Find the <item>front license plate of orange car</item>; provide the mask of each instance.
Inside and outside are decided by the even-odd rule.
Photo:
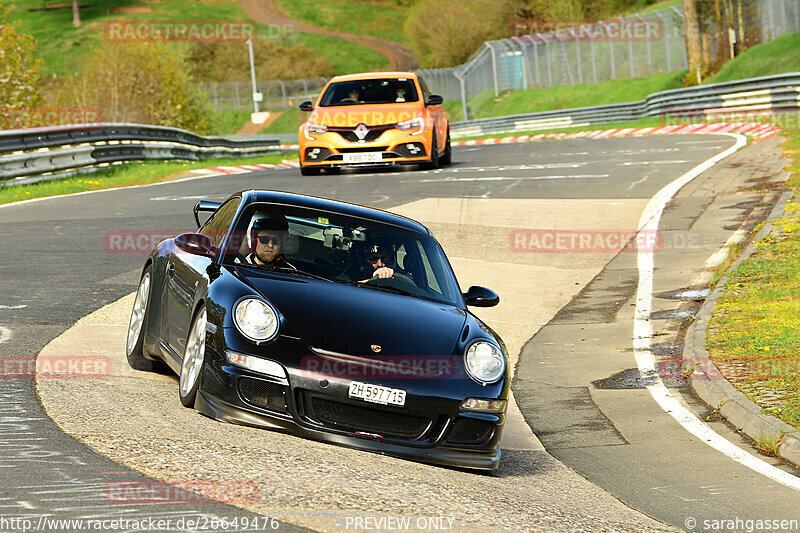
[[[349,397],[361,399],[368,402],[376,403],[386,405],[391,405],[404,406],[406,397],[406,391],[399,389],[394,389],[381,386],[368,384],[354,381],[350,383],[349,392]]]
[[[343,163],[365,163],[382,162],[382,152],[366,152],[364,153],[344,153]]]

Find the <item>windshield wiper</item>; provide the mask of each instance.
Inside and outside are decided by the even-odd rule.
[[[369,284],[365,283],[357,283],[357,285],[368,288],[405,295],[413,297],[423,299],[427,299],[420,296],[404,290],[394,287],[385,286]]]
[[[279,272],[297,275],[298,276],[305,277],[313,279],[321,280],[330,282],[332,280],[309,272],[286,266],[270,266],[263,269],[268,270],[277,271]]]

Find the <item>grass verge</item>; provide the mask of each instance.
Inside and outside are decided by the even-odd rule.
[[[687,71],[677,71],[644,78],[630,79],[616,79],[596,84],[588,84],[505,91],[495,98],[493,89],[475,96],[469,103],[471,118],[481,118],[600,105],[635,101],[644,99],[652,93],[680,87]]]
[[[756,250],[750,257],[728,273],[728,282],[715,308],[708,330],[707,346],[712,359],[731,383],[761,407],[764,413],[771,414],[800,429],[800,335],[797,330],[800,323],[800,299],[794,300],[800,293],[800,164],[800,132],[788,130],[783,133],[788,137],[783,150],[795,159],[790,169],[794,173],[789,183],[793,193],[782,218],[776,220],[769,235],[756,243]]]
[[[36,183],[27,185],[0,187],[0,205],[17,201],[72,193],[165,181],[172,179],[181,172],[194,169],[231,165],[241,165],[261,163],[278,163],[285,159],[294,159],[296,155],[275,154],[249,158],[235,159],[219,159],[185,162],[176,161],[162,162],[129,163],[106,168],[95,173],[75,176],[69,178]]]

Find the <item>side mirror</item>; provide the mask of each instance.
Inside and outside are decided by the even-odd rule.
[[[305,101],[299,104],[299,109],[303,111],[313,111],[314,107],[312,102],[310,101]]]
[[[463,294],[464,299],[467,305],[478,307],[489,307],[496,306],[500,300],[499,295],[493,291],[487,288],[479,286],[471,286],[467,292]]]
[[[195,205],[193,209],[194,215],[198,229],[201,225],[199,217],[199,212],[215,212],[221,205],[220,203],[208,201],[198,201]]]
[[[425,103],[426,106],[430,106],[439,105],[443,104],[444,100],[442,96],[435,94],[431,94],[428,98]]]
[[[175,237],[175,245],[181,250],[196,255],[211,257],[217,252],[216,247],[214,247],[209,237],[205,235],[197,233],[185,233]]]

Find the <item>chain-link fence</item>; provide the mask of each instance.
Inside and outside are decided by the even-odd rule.
[[[602,21],[590,24],[571,25],[546,32],[528,33],[505,39],[487,42],[465,63],[457,67],[442,69],[424,69],[419,71],[426,79],[432,90],[450,100],[461,101],[464,120],[470,118],[468,102],[477,95],[491,90],[496,97],[502,91],[509,90],[602,82],[613,79],[642,77],[688,68],[683,31],[683,15],[680,7],[675,6],[648,14]],[[763,43],[784,34],[800,31],[800,0],[758,0],[753,13],[747,14]],[[735,43],[736,32],[728,39],[718,39],[719,32],[714,26],[704,28],[704,54],[716,58],[720,47]]]
[[[600,82],[618,78],[636,78],[688,68],[683,31],[683,14],[679,5],[646,14],[581,24],[562,21],[563,27],[557,27],[551,21],[539,24],[552,29],[545,32],[531,32],[532,25],[524,26],[525,30],[512,38],[485,42],[466,63],[452,68],[419,70],[433,91],[448,100],[461,102],[464,121],[470,117],[468,102],[479,94],[489,91],[497,97],[501,91]],[[738,39],[749,46],[758,42],[767,42],[781,35],[800,31],[800,0],[754,0],[744,15],[739,9],[738,18],[746,17],[749,34],[740,31]],[[260,110],[283,110],[296,107],[301,101],[315,98],[326,83],[325,78],[285,81],[275,80],[258,83],[258,90],[264,97],[259,106]],[[249,82],[213,82],[202,85],[216,110],[239,109],[254,109],[252,87]],[[735,29],[744,27],[740,20],[724,31],[711,24],[703,28],[703,46],[707,61],[724,53],[738,41]],[[745,4],[747,0],[738,0],[737,6]]]
[[[284,110],[297,107],[302,101],[315,99],[327,81],[327,78],[322,78],[290,80],[274,80],[257,82],[257,90],[262,96],[262,100],[259,104],[259,110],[265,111],[274,110]],[[209,82],[201,85],[202,89],[207,95],[215,110],[232,110],[237,109],[254,111],[253,94],[252,82]]]

